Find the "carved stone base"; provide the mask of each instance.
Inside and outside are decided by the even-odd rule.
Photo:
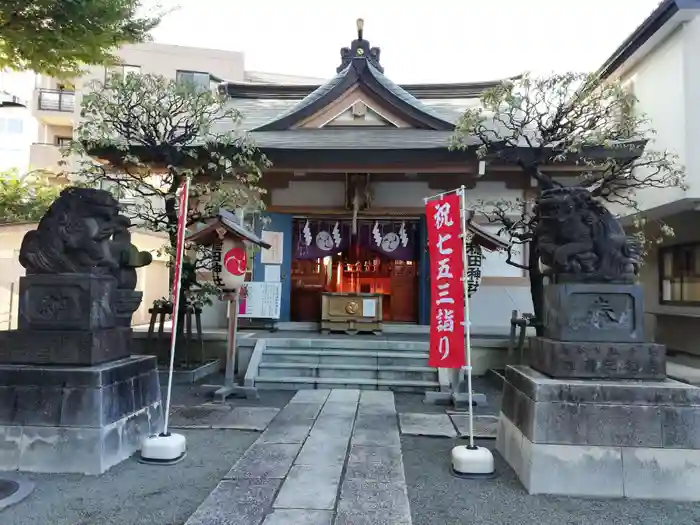
[[[118,326],[130,327],[131,325],[133,314],[138,309],[141,304],[143,296],[143,292],[124,289],[124,290],[116,289],[114,297],[114,303],[115,321]]]
[[[21,277],[18,310],[18,329],[23,330],[86,330],[112,328],[115,324],[113,303],[117,282],[114,277],[83,274],[39,274]]]
[[[613,379],[655,379],[662,380],[666,378],[666,354],[664,345],[653,343],[613,343],[591,342],[572,342],[558,341],[543,337],[533,337],[530,341],[530,364],[534,369],[554,378]]]
[[[548,285],[544,287],[544,336],[552,339],[566,341],[607,342],[638,342],[644,340],[643,312],[643,290],[639,285],[564,283]]]
[[[70,472],[88,474],[100,474],[129,457],[138,450],[143,439],[162,430],[162,413],[160,387],[155,356],[135,356],[92,367],[71,367],[16,365],[0,365],[0,466],[0,470],[16,470],[38,472]]]
[[[74,330],[15,330],[0,332],[0,364],[21,364],[90,366],[129,356],[132,330],[128,327],[114,328],[90,331]]]
[[[611,380],[605,381],[551,379],[525,366],[508,366],[506,370],[497,444],[497,449],[513,469],[529,493],[592,497],[619,497],[699,501],[700,467],[700,388],[672,380],[650,381]]]

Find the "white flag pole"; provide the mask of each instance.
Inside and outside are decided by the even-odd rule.
[[[178,222],[177,241],[176,246],[177,250],[175,262],[176,266],[174,273],[175,279],[173,286],[173,304],[171,334],[170,351],[170,358],[168,374],[168,382],[167,386],[163,435],[168,435],[169,418],[174,370],[175,354],[178,330],[179,314],[182,305],[180,304],[182,280],[182,272],[186,231],[186,224],[188,208],[190,179],[187,177],[182,189],[184,196],[180,195],[180,200],[182,208],[179,211],[180,218]]]
[[[163,431],[159,434],[150,436],[142,443],[140,462],[149,464],[170,465],[180,462],[186,455],[186,438],[180,434],[170,434],[169,429],[169,420],[174,369],[175,351],[178,329],[179,312],[181,307],[181,300],[182,271],[186,231],[186,226],[189,196],[190,179],[188,176],[180,189],[179,200],[177,235],[173,289],[173,302],[169,369],[166,396]]]
[[[469,258],[467,255],[467,249],[470,242],[469,234],[467,230],[467,217],[466,194],[465,187],[463,184],[459,190],[461,209],[462,255],[463,261],[463,270],[464,304],[465,351],[466,365],[464,368],[467,376],[468,399],[469,443],[469,447],[474,448],[473,407],[472,378],[471,353],[470,316],[469,291],[468,275],[469,271]]]
[[[470,324],[469,291],[468,275],[469,261],[467,254],[467,248],[470,241],[467,226],[467,220],[466,191],[465,186],[461,186],[458,191],[460,198],[463,268],[464,306],[465,350],[466,364],[465,368],[467,377],[468,398],[469,444],[465,446],[456,446],[451,450],[452,470],[456,476],[467,478],[477,478],[490,477],[495,474],[493,453],[485,447],[479,447],[474,444],[474,426],[472,380]]]

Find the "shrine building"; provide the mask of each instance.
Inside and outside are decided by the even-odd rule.
[[[277,85],[228,82],[219,86],[242,116],[242,126],[273,165],[263,176],[262,185],[267,189],[265,214],[269,218],[263,229],[275,232],[282,245],[274,248],[277,268],[267,269],[270,255],[255,254],[250,279],[254,281],[281,280],[280,322],[319,322],[321,315],[321,292],[381,294],[383,323],[429,324],[430,302],[427,239],[424,198],[465,185],[469,202],[527,198],[533,189],[530,181],[517,167],[490,163],[481,175],[475,148],[455,152],[449,148],[456,123],[465,109],[477,105],[481,94],[501,81],[396,85],[381,65],[380,50],[363,37],[362,21],[358,21],[357,38],[343,50],[334,74],[322,85]],[[527,273],[507,263],[504,251],[490,251],[506,242],[497,237],[499,226],[476,214],[470,226],[485,247],[479,291],[472,297],[472,327],[482,333],[507,331],[512,311],[532,312]],[[526,263],[526,252],[516,254],[518,262]]]

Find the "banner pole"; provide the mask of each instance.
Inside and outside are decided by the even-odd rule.
[[[474,448],[473,407],[472,380],[471,351],[470,321],[469,288],[468,280],[469,262],[467,255],[468,240],[467,223],[466,189],[463,184],[459,190],[461,205],[462,254],[463,260],[463,266],[464,308],[465,340],[465,344],[466,364],[465,368],[467,376],[468,399],[469,443],[469,448]]]
[[[151,436],[142,442],[139,461],[148,464],[173,465],[184,459],[186,452],[186,438],[180,434],[170,434],[169,429],[169,423],[175,355],[178,327],[178,321],[181,304],[182,270],[186,232],[189,199],[190,177],[187,177],[181,187],[179,198],[175,268],[173,278],[173,302],[170,353],[166,399],[164,409],[164,423],[163,430],[160,434]]]
[[[424,197],[424,204],[426,204],[431,201],[434,200],[438,199],[442,199],[443,197],[452,193],[458,193],[458,195],[461,190],[461,188],[462,187],[451,190],[450,190],[433,195],[428,197]]]
[[[187,176],[183,189],[184,195],[181,199],[183,209],[179,210],[182,224],[178,226],[177,252],[175,261],[176,265],[175,272],[175,280],[173,288],[174,293],[173,298],[173,304],[169,368],[168,373],[168,382],[167,387],[163,434],[168,435],[169,416],[170,408],[174,368],[175,352],[179,317],[182,273],[182,269],[186,229],[186,222],[188,207],[190,179]]]

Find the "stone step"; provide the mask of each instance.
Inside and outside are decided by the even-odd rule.
[[[315,349],[301,350],[266,347],[263,353],[261,363],[289,363],[347,365],[386,366],[399,366],[404,367],[409,366],[427,366],[428,352],[409,352],[338,350],[319,350]]]
[[[428,352],[428,341],[402,340],[391,340],[367,338],[360,339],[356,338],[339,339],[327,338],[266,338],[267,348],[302,349],[343,350],[376,351],[409,351]]]
[[[371,390],[389,390],[397,392],[418,392],[433,391],[439,389],[439,383],[435,381],[425,381],[390,379],[330,378],[281,377],[269,378],[263,378],[257,377],[254,385],[260,389],[285,390],[293,390],[325,388],[341,388]]]
[[[700,368],[688,365],[688,364],[674,360],[673,361],[669,360],[666,364],[667,373],[668,377],[676,380],[696,386],[700,386]]]
[[[258,373],[258,378],[277,377],[340,378],[350,378],[392,380],[392,379],[407,380],[432,381],[437,380],[437,369],[425,366],[385,366],[371,365],[337,364],[293,363],[261,363]]]

